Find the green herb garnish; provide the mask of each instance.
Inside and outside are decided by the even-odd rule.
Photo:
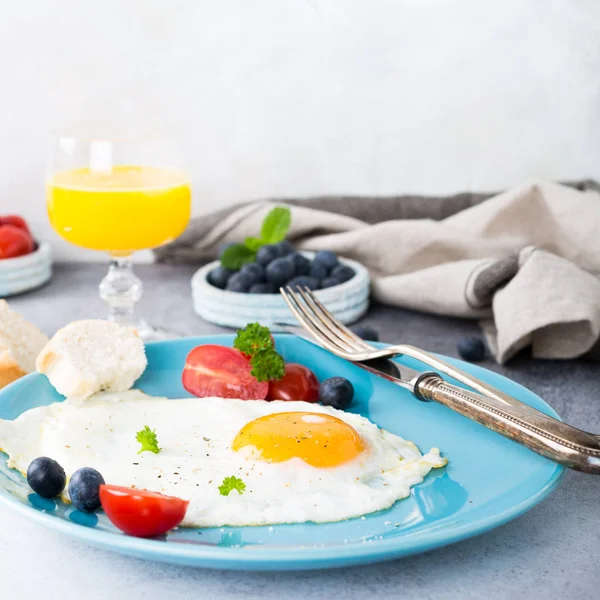
[[[274,244],[283,240],[284,240],[291,224],[291,213],[289,208],[283,207],[275,207],[268,213],[263,222],[261,229],[261,239],[264,244]]]
[[[230,246],[224,250],[221,256],[221,264],[226,268],[233,270],[238,270],[246,263],[255,262],[256,254],[256,250],[253,250],[242,244],[235,244]]]
[[[242,329],[238,330],[233,346],[245,354],[251,357],[254,353],[266,348],[274,348],[269,328],[258,323],[254,322],[247,325]]]
[[[240,495],[243,494],[246,488],[246,484],[239,478],[235,476],[224,477],[222,484],[218,488],[220,494],[224,496],[228,496],[231,491],[236,490]]]
[[[251,237],[247,237],[244,241],[244,246],[255,252],[257,252],[264,244],[264,243],[261,238]]]
[[[136,433],[136,440],[142,445],[138,453],[139,454],[145,451],[154,452],[152,453],[158,454],[160,451],[158,444],[155,430],[151,430],[147,425],[144,428]]]
[[[250,323],[244,328],[238,331],[233,344],[235,348],[239,350],[250,358],[252,368],[251,375],[261,382],[281,379],[284,374],[284,359],[276,352],[269,328],[256,323]]]
[[[260,238],[254,237],[250,237],[246,238],[243,244],[235,244],[227,248],[223,253],[221,257],[221,264],[226,268],[233,270],[239,270],[246,263],[255,261],[257,251],[263,246],[269,244],[274,244],[284,240],[291,224],[291,213],[289,208],[285,207],[274,207],[266,216],[261,227]]]
[[[285,372],[285,366],[283,358],[276,352],[274,348],[266,348],[260,350],[252,356],[250,363],[252,367],[251,374],[254,377],[260,382],[278,380],[282,378]]]

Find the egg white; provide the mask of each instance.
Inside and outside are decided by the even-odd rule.
[[[0,421],[0,448],[9,455],[8,466],[25,473],[30,462],[38,456],[48,456],[58,461],[69,475],[82,466],[97,468],[108,483],[150,490],[187,499],[190,503],[183,526],[235,526],[286,523],[340,521],[387,508],[410,493],[410,487],[421,482],[431,469],[444,466],[447,462],[435,448],[423,456],[413,443],[379,428],[364,417],[324,406],[302,402],[252,401],[217,398],[168,399],[149,396],[137,390],[121,393],[100,393],[84,401],[69,400],[29,410],[13,421]],[[231,445],[238,431],[250,421],[266,414],[299,411],[331,414],[352,426],[364,440],[367,450],[354,460],[337,467],[316,468],[297,458],[276,464],[249,458],[249,453],[231,451]],[[135,433],[146,425],[156,430],[161,453],[142,452]],[[226,497],[217,490],[224,478],[232,475],[241,478],[247,486],[243,495],[234,490]]]

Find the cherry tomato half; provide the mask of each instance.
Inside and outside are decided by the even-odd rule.
[[[140,537],[151,537],[161,535],[176,527],[184,518],[189,502],[176,497],[168,496],[158,493],[125,487],[102,484],[99,491],[101,505],[111,522],[117,527],[129,535]]]
[[[319,397],[319,383],[313,372],[303,365],[295,363],[286,363],[284,376],[279,380],[269,382],[269,387],[267,400],[281,400],[292,401],[297,400],[314,403],[318,401]]]
[[[249,361],[242,353],[235,349],[217,345],[202,345],[195,348],[188,354],[182,376],[182,382],[185,389],[194,395],[200,397],[207,397],[214,396],[228,398],[253,399],[265,399],[268,391],[268,382],[258,382],[251,374],[252,368]]]
[[[0,259],[13,258],[31,253],[34,248],[34,243],[30,234],[26,231],[14,225],[7,224],[5,225],[0,225]]]
[[[16,215],[7,215],[3,216],[0,216],[0,225],[12,225],[27,232],[31,237],[33,237],[25,220],[23,217]]]

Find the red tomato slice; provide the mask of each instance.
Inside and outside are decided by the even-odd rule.
[[[303,365],[295,363],[287,363],[285,366],[285,374],[281,379],[269,382],[269,387],[267,400],[281,400],[292,401],[299,400],[307,402],[316,403],[319,398],[319,383],[313,372]]]
[[[235,349],[217,345],[202,345],[195,348],[188,354],[182,376],[182,382],[185,389],[189,392],[199,397],[207,397],[212,396],[228,398],[253,399],[265,399],[268,391],[268,382],[258,382],[251,374],[252,368],[249,361],[242,353]]]
[[[101,505],[111,522],[117,527],[129,535],[140,537],[151,537],[161,535],[176,527],[184,518],[189,502],[176,497],[168,496],[158,493],[125,487],[102,484],[99,491]]]
[[[32,238],[28,232],[14,225],[6,224],[8,225],[0,225],[0,259],[13,258],[31,253],[34,248],[34,243]]]
[[[12,225],[21,229],[25,231],[32,237],[32,235],[27,224],[27,223],[23,217],[16,215],[8,215],[0,217],[0,225]]]

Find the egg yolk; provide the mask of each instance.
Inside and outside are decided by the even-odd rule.
[[[326,414],[306,412],[283,412],[260,417],[246,424],[237,434],[231,448],[236,451],[249,446],[253,447],[253,458],[258,458],[267,462],[282,462],[294,458],[298,458],[315,467],[334,467],[353,460],[365,450],[365,444],[355,429],[340,419]]]

